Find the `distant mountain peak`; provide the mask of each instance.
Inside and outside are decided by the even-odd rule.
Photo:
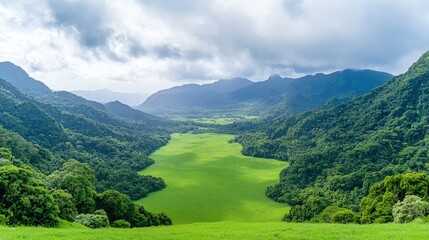
[[[41,96],[51,94],[52,92],[45,84],[32,78],[20,67],[8,61],[4,62],[0,62],[0,77],[9,82],[13,85],[20,91],[26,94],[33,96]]]
[[[8,71],[10,75],[12,75],[20,79],[24,77],[26,77],[28,78],[29,76],[21,67],[16,65],[11,62],[7,61],[3,62],[0,62],[0,71]]]
[[[278,74],[273,74],[272,76],[271,74],[267,80],[278,79],[284,79]]]

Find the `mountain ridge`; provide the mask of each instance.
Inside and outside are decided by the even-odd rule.
[[[392,77],[392,75],[382,72],[370,70],[357,70],[347,69],[342,71],[338,71],[328,74],[320,74],[309,75],[295,79],[289,78],[283,78],[278,75],[272,75],[267,80],[258,82],[252,82],[246,79],[241,79],[243,84],[236,84],[235,88],[220,92],[213,86],[225,84],[228,80],[220,80],[214,83],[201,85],[195,84],[189,84],[162,90],[152,95],[143,103],[136,108],[154,114],[173,114],[185,114],[200,111],[206,112],[223,110],[229,112],[238,113],[244,111],[253,115],[263,111],[270,116],[268,109],[278,104],[277,108],[283,105],[299,105],[299,102],[281,103],[285,101],[292,101],[297,94],[308,99],[309,103],[299,107],[295,107],[295,112],[289,112],[285,108],[283,114],[290,114],[304,111],[319,107],[332,98],[351,98],[369,91],[373,88],[383,83]],[[241,78],[237,78],[228,81],[238,81]]]

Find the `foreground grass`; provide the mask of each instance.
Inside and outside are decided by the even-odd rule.
[[[173,134],[170,143],[149,156],[155,160],[155,164],[146,169],[141,173],[164,178],[168,187],[136,202],[143,205],[148,210],[154,212],[164,212],[172,218],[174,224],[198,222],[229,221],[256,222],[268,222],[279,221],[288,210],[286,205],[274,202],[265,196],[266,187],[276,183],[278,179],[279,172],[287,166],[287,162],[243,156],[240,151],[242,147],[237,143],[227,143],[234,136],[215,134]]]
[[[0,240],[32,239],[36,240],[67,239],[75,240],[80,239],[102,240],[137,239],[184,239],[188,240],[197,239],[236,239],[240,240],[257,239],[293,239],[297,240],[324,239],[349,239],[360,240],[373,239],[382,240],[417,239],[429,239],[429,224],[392,224],[354,225],[296,223],[284,223],[280,222],[268,223],[248,223],[226,222],[217,222],[213,223],[199,223],[178,225],[167,227],[156,227],[136,229],[111,229],[113,228],[90,230],[92,229],[53,229],[41,228],[19,227],[15,228],[9,227],[0,227]]]

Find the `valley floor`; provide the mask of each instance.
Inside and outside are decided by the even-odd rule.
[[[201,223],[187,224],[164,227],[157,227],[133,229],[114,229],[110,228],[102,229],[79,229],[81,228],[56,229],[21,227],[0,227],[0,240],[6,240],[29,239],[39,240],[64,239],[76,240],[80,239],[101,240],[114,240],[125,239],[129,240],[138,239],[172,239],[170,240],[183,239],[189,240],[196,239],[237,239],[241,240],[258,239],[293,239],[297,240],[324,239],[353,239],[358,240],[375,239],[379,240],[414,239],[429,239],[428,224],[382,224],[360,225],[350,224],[346,225],[336,224],[287,223],[279,222],[265,223],[214,222],[216,223]]]
[[[280,221],[284,214],[290,210],[286,204],[277,203],[265,196],[266,188],[278,182],[280,171],[288,166],[288,163],[271,159],[266,159],[243,156],[240,151],[242,146],[237,143],[228,143],[228,140],[233,139],[232,135],[208,133],[204,134],[173,134],[170,142],[150,156],[156,162],[140,173],[164,178],[167,188],[152,194],[136,202],[142,205],[148,210],[154,212],[164,212],[173,219],[173,224],[181,224],[199,222],[233,221],[240,222],[267,222]]]

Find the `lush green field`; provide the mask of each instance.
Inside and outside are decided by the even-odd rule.
[[[236,143],[227,143],[234,136],[215,134],[173,134],[171,142],[151,155],[156,163],[140,173],[164,178],[167,184],[167,188],[161,191],[153,193],[137,202],[150,211],[157,212],[166,212],[172,219],[174,224],[178,224],[198,222],[229,221],[254,222],[268,222],[279,221],[288,210],[288,206],[272,201],[264,195],[266,187],[277,182],[279,172],[287,166],[287,162],[243,156],[240,152],[241,146]]]
[[[56,229],[19,227],[15,228],[9,227],[0,227],[0,240],[32,239],[37,240],[46,240],[67,239],[76,240],[80,239],[101,240],[113,240],[125,239],[129,240],[138,239],[182,239],[186,240],[215,239],[247,240],[252,239],[293,239],[297,240],[324,239],[344,239],[365,240],[369,239],[384,240],[417,239],[429,239],[429,224],[383,224],[361,225],[318,224],[300,223],[285,223],[281,222],[267,223],[248,223],[226,222],[217,222],[213,223],[199,223],[179,225],[164,227],[157,227],[134,229],[111,229],[113,228],[91,230],[87,229],[72,228],[66,229]]]

